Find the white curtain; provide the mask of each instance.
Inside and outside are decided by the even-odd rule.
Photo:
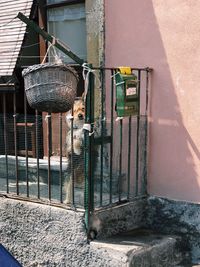
[[[75,4],[77,5],[72,5],[49,9],[48,12],[48,32],[68,45],[71,50],[81,58],[85,60],[87,56],[86,49],[86,29],[85,12],[85,8],[84,4]],[[72,60],[61,52],[59,52],[62,59],[65,63],[73,62]]]

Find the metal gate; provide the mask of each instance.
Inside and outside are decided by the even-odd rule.
[[[90,131],[85,131],[85,199],[86,221],[89,226],[89,218],[93,210],[110,206],[118,205],[122,203],[130,201],[139,196],[143,196],[147,194],[147,140],[148,124],[147,120],[148,110],[149,86],[149,78],[150,68],[132,68],[132,72],[136,75],[138,80],[139,106],[139,116],[130,116],[122,118],[118,118],[115,109],[116,101],[115,78],[116,68],[97,68],[91,71],[90,75],[87,98],[86,111],[86,123],[90,125]]]

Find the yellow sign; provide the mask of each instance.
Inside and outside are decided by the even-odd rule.
[[[132,74],[131,68],[129,67],[118,67],[119,70],[121,74],[129,75]]]

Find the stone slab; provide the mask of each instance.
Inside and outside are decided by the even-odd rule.
[[[143,230],[135,230],[126,233],[102,240],[99,240],[91,242],[91,246],[99,249],[103,249],[108,252],[111,257],[120,262],[121,262],[121,266],[146,267],[154,266],[155,267],[165,267],[174,266],[178,263],[182,261],[182,253],[179,251],[178,246],[181,240],[177,236],[162,235],[151,231]]]

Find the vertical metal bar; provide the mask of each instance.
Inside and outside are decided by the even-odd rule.
[[[113,123],[114,117],[113,119],[114,113],[114,72],[115,74],[114,70],[111,70],[111,92],[110,107],[111,105],[110,116],[111,123],[110,130],[111,137],[110,148],[110,193],[109,191],[110,197],[110,204],[112,204],[112,191],[113,175]]]
[[[15,158],[15,166],[16,182],[16,192],[18,196],[19,194],[19,180],[18,163],[18,151],[17,147],[18,149],[17,138],[17,129],[16,122],[17,124],[16,104],[16,93],[14,93],[13,96],[13,107],[14,115],[13,113],[14,125],[14,142]]]
[[[130,174],[131,158],[131,140],[132,142],[131,138],[132,122],[132,118],[130,115],[129,119],[129,123],[128,138],[128,172],[127,187],[127,197],[128,201],[130,197]]]
[[[124,120],[120,119],[120,146],[119,150],[120,148],[119,155],[119,186],[118,184],[119,190],[118,194],[119,199],[119,203],[121,201],[122,185],[122,150],[123,134],[123,121]]]
[[[145,106],[146,104],[145,109],[145,116],[148,116],[149,100],[149,74],[150,70],[148,69],[145,71],[146,75],[146,101]]]
[[[148,140],[148,112],[149,90],[149,70],[146,70],[146,99],[145,116],[145,142],[144,147],[145,145],[144,158],[144,164],[143,179],[143,183],[142,181],[143,186],[141,194],[146,195],[147,193],[147,162],[147,158]]]
[[[48,156],[48,197],[50,201],[51,199],[51,166],[50,166],[51,164],[50,159],[51,161],[52,147],[52,130],[51,132],[52,128],[51,117],[51,113],[48,113],[47,118],[47,140],[48,144],[47,142]]]
[[[141,77],[141,72],[142,71],[138,70],[138,95],[139,99],[138,108],[139,112],[138,110],[137,123],[137,136],[136,153],[136,173],[135,190],[135,194],[136,196],[138,195],[138,191],[139,175],[139,152],[140,136],[140,93]]]
[[[84,195],[84,199],[85,217],[85,221],[86,229],[89,230],[89,212],[90,214],[89,205],[89,172],[88,168],[89,162],[89,152],[88,147],[89,139],[88,134],[85,130],[84,135],[84,172],[85,180]],[[85,117],[85,123],[87,123],[88,119],[88,113],[89,113],[87,105],[88,100],[86,102]],[[88,96],[87,95],[87,100],[88,98]]]
[[[94,77],[92,73],[89,74],[89,79],[88,90],[86,100],[86,115],[85,122],[91,126],[91,131],[85,131],[85,220],[87,231],[89,231],[90,219],[91,212],[93,211],[94,205],[94,196],[93,175],[92,154],[92,147],[94,144],[94,135],[92,134],[94,125]],[[92,65],[89,65],[90,68],[92,68]]]
[[[61,204],[63,202],[62,189],[63,178],[62,171],[62,128],[63,130],[62,123],[62,113],[59,113],[59,135],[60,151],[60,169],[59,173],[60,187],[60,200]]]
[[[89,199],[90,203],[90,212],[92,212],[94,208],[94,172],[93,157],[94,139],[94,99],[94,79],[94,75],[91,73],[89,77],[90,97],[90,119],[91,131],[89,134],[89,177],[90,191],[90,195]]]
[[[7,148],[8,150],[7,145],[7,118],[6,109],[7,111],[6,102],[6,95],[4,92],[3,97],[3,112],[4,128],[4,141],[5,157],[5,163],[6,167],[5,165],[6,173],[6,181],[7,193],[9,193],[9,186],[8,169],[8,153]]]
[[[25,130],[24,128],[25,132],[25,137],[24,135],[25,141],[25,149],[26,165],[26,183],[27,197],[29,197],[29,184],[28,169],[28,147],[27,132],[27,102],[25,92],[24,93],[24,116]]]
[[[39,130],[38,132],[39,128],[38,126],[39,122],[38,117],[39,117],[38,112],[38,110],[35,110],[35,123],[36,127],[35,125],[36,137],[36,153],[37,169],[37,189],[38,199],[40,199],[40,183],[39,168],[39,140],[38,135],[39,137]]]
[[[70,161],[71,167],[71,185],[72,183],[71,190],[71,205],[74,206],[75,198],[74,190],[75,190],[75,175],[74,171],[75,173],[74,164],[74,137],[73,139],[74,135],[73,133],[74,129],[73,130],[74,126],[74,123],[73,118],[74,112],[72,107],[71,114],[72,112],[71,125],[71,163]]]
[[[105,101],[104,82],[104,78],[103,76],[104,74],[102,69],[100,72],[100,77],[102,86],[101,95],[101,147],[100,151],[101,155],[100,159],[101,165],[100,163],[101,168],[100,173],[100,206],[102,206],[103,200],[103,168],[104,168],[103,164],[103,160],[104,146],[103,148],[104,142],[104,105]]]

